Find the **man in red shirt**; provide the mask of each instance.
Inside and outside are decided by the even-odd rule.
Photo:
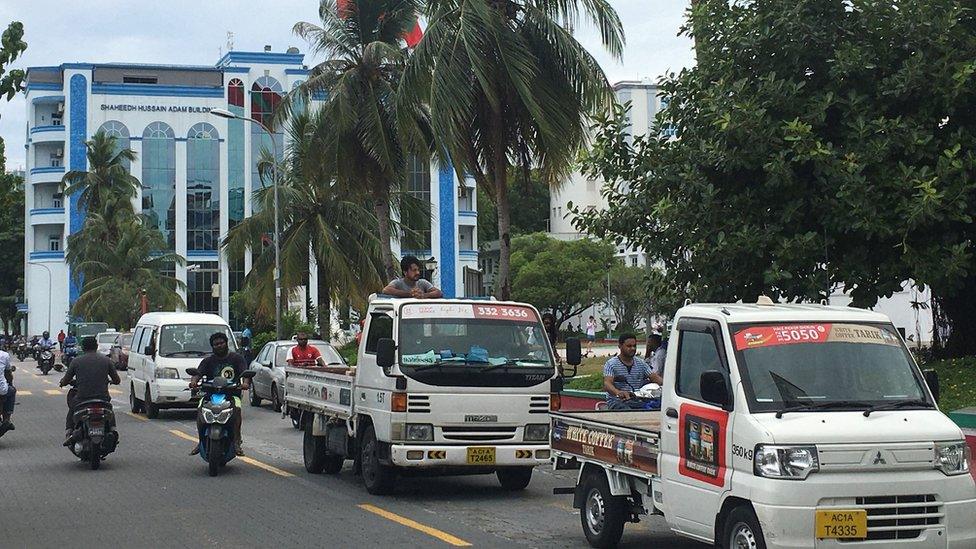
[[[320,352],[316,347],[308,345],[308,338],[307,334],[303,332],[299,332],[296,339],[298,344],[291,349],[291,358],[288,359],[288,363],[297,367],[326,366],[325,361]]]

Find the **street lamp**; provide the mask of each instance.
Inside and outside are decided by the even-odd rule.
[[[49,284],[48,315],[47,319],[48,329],[47,331],[50,333],[51,327],[51,322],[53,294],[53,279],[52,274],[48,266],[40,263],[35,263],[33,262],[29,264],[43,268],[47,272]]]
[[[210,110],[210,114],[227,119],[236,119],[248,121],[256,124],[267,133],[272,143],[273,153],[273,176],[272,180],[273,192],[274,225],[273,236],[273,241],[275,254],[274,271],[273,275],[275,283],[275,311],[276,339],[282,339],[281,328],[281,293],[280,270],[279,223],[278,194],[278,181],[279,177],[278,160],[278,146],[273,133],[264,123],[255,119],[239,115],[225,109],[216,108]]]

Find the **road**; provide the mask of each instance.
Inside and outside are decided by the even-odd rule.
[[[17,428],[0,439],[0,511],[3,546],[8,547],[233,547],[380,547],[394,545],[398,547],[587,547],[570,496],[552,496],[553,487],[574,485],[575,473],[538,468],[528,489],[513,494],[502,490],[493,476],[401,479],[395,495],[386,497],[369,496],[348,463],[336,476],[308,474],[302,464],[300,432],[267,407],[245,407],[244,439],[247,458],[234,460],[216,479],[208,476],[203,459],[188,456],[195,427],[193,411],[164,411],[156,421],[128,413],[127,384],[112,389],[121,443],[96,472],[90,470],[62,446],[65,405],[64,392],[57,388],[58,373],[42,377],[32,361],[16,364],[15,384],[20,392],[13,421]],[[621,547],[703,548],[707,546],[672,537],[658,516],[627,526]]]

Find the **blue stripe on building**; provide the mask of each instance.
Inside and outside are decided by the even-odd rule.
[[[455,213],[455,196],[454,175],[452,166],[446,163],[442,163],[439,168],[439,207],[438,211],[440,232],[440,252],[439,265],[441,269],[440,285],[445,298],[456,298],[456,247],[457,243]]]
[[[87,105],[88,85],[87,78],[80,74],[74,74],[70,80],[70,117],[69,149],[70,153],[70,167],[72,171],[87,171],[87,154],[86,141],[88,137],[87,124]],[[76,193],[70,197],[70,213],[69,234],[73,234],[81,230],[84,223],[85,213],[80,207],[79,202],[80,194]],[[80,285],[69,272],[70,287],[69,292],[69,309],[80,295]]]

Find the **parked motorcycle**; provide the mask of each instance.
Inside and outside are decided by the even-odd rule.
[[[116,449],[120,437],[115,429],[115,417],[110,400],[94,399],[78,403],[74,415],[75,430],[71,436],[69,447],[73,454],[83,461],[87,461],[93,471],[98,469],[102,460]]]
[[[41,371],[43,375],[47,375],[51,369],[55,366],[55,359],[53,350],[49,348],[43,348],[38,351],[37,359],[38,367]]]
[[[198,412],[199,455],[208,463],[208,472],[210,476],[216,476],[222,468],[236,456],[233,425],[234,412],[233,397],[229,394],[241,388],[239,383],[232,382],[222,377],[201,381],[199,387],[203,394]],[[252,378],[256,372],[247,371],[242,374],[242,378]],[[192,376],[198,376],[198,369],[190,368],[186,372]]]

